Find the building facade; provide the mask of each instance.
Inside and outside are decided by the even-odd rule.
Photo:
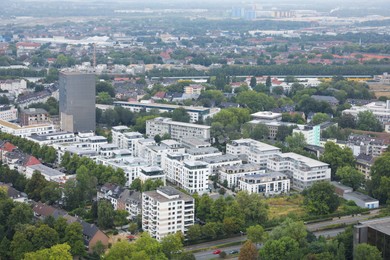
[[[267,168],[272,171],[281,172],[286,174],[290,179],[292,183],[292,188],[298,190],[302,190],[309,187],[314,183],[320,181],[330,181],[331,175],[331,170],[328,164],[294,153],[285,153],[283,154],[278,154],[273,157],[268,159]]]
[[[210,131],[211,127],[209,126],[181,122],[173,121],[169,118],[159,117],[154,119],[146,121],[146,132],[147,136],[152,138],[157,135],[162,136],[165,134],[169,134],[171,138],[177,140],[181,140],[189,138],[195,138],[207,141],[211,140],[210,139]]]
[[[150,234],[154,238],[160,240],[167,235],[176,233],[177,232],[181,232],[185,235],[187,232],[188,228],[194,224],[195,201],[192,197],[181,192],[170,186],[163,186],[165,187],[160,187],[155,191],[150,191],[142,193],[142,229]]]
[[[59,105],[61,122],[61,129],[70,132],[86,132],[95,131],[96,127],[96,110],[95,105],[96,97],[95,90],[96,80],[94,74],[87,74],[79,72],[61,72],[59,77],[60,93]]]
[[[249,194],[254,193],[262,194],[266,196],[270,195],[274,195],[284,193],[288,193],[290,190],[290,180],[287,175],[282,173],[276,172],[269,172],[265,173],[250,175],[246,175],[241,178],[238,182],[238,189],[243,191],[247,191]]]

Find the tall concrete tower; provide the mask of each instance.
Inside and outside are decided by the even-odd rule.
[[[61,123],[61,129],[65,131],[74,132],[87,132],[96,130],[96,110],[95,106],[96,100],[96,95],[95,86],[96,82],[95,75],[79,72],[67,72],[60,72],[59,79],[59,107]]]

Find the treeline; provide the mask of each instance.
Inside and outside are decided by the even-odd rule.
[[[16,146],[23,152],[27,154],[32,155],[46,163],[52,164],[53,163],[57,160],[57,155],[56,151],[53,147],[45,146],[47,145],[41,146],[39,144],[21,137],[16,136],[2,132],[0,132],[0,140],[6,140]]]
[[[45,77],[46,75],[46,70],[40,70],[40,71],[28,69],[0,69],[0,76],[4,76],[23,77]]]
[[[214,76],[222,73],[226,75],[234,76],[251,75],[255,76],[274,75],[319,75],[317,76],[326,75],[377,75],[389,71],[387,66],[359,64],[351,65],[333,65],[311,64],[271,64],[269,65],[258,65],[254,66],[244,65],[225,65],[221,68],[216,69],[212,69],[208,72],[195,70],[195,69],[172,70],[164,69],[155,69],[148,71],[146,75],[150,77],[197,76]]]

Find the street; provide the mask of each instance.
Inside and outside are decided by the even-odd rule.
[[[335,224],[353,224],[358,222],[358,221],[367,219],[378,214],[379,214],[379,210],[372,210],[370,215],[365,215],[347,216],[339,218],[334,218],[333,220],[310,224],[307,224],[306,226],[308,230],[313,232],[316,237],[322,236],[327,237],[334,237],[345,230],[345,228],[339,228],[327,230],[319,231],[315,231],[324,227]],[[237,237],[220,240],[208,242],[190,246],[185,247],[185,251],[189,251],[204,248],[213,247],[217,247],[224,244],[229,243],[241,241],[243,242],[247,239],[246,236],[239,236]],[[196,260],[206,260],[216,258],[219,256],[212,254],[215,249],[210,249],[200,252],[194,253]],[[219,248],[219,249],[228,253],[233,250],[239,250],[242,245],[236,245],[223,248]]]

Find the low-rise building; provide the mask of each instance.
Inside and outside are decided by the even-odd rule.
[[[19,114],[19,124],[20,122],[21,126],[38,125],[42,124],[49,123],[49,118],[50,120],[49,114],[46,110],[38,108],[30,108],[28,109],[23,109]]]
[[[177,232],[181,232],[186,235],[188,228],[194,224],[195,201],[192,197],[181,192],[170,186],[163,186],[165,187],[160,187],[155,191],[150,191],[142,193],[142,229],[150,234],[154,238],[160,240],[167,235],[176,233]]]
[[[13,95],[17,96],[23,93],[27,90],[27,81],[23,79],[15,79],[11,80],[9,79],[7,80],[0,80],[0,89],[3,91],[8,91],[8,92],[13,94]]]
[[[18,111],[15,107],[6,105],[1,105],[0,108],[0,120],[9,121],[13,121],[17,120],[18,116]]]
[[[17,136],[21,137],[25,137],[30,136],[34,134],[47,134],[54,133],[55,131],[55,126],[51,124],[44,124],[28,126],[21,126],[2,120],[0,120],[0,130],[3,132],[11,134]]]
[[[331,175],[331,170],[328,164],[294,153],[284,153],[282,154],[277,154],[272,158],[268,158],[267,168],[272,171],[281,172],[286,174],[290,179],[292,183],[292,188],[298,190],[302,190],[309,187],[314,183],[320,181],[330,181]]]
[[[202,161],[208,164],[209,171],[210,175],[216,175],[221,167],[240,165],[242,164],[242,160],[237,156],[229,154],[223,154],[225,155],[217,156],[212,156],[203,158]]]
[[[317,126],[309,126],[299,127],[295,129],[293,129],[293,133],[298,133],[296,134],[302,133],[305,138],[306,143],[310,145],[314,145],[319,146],[321,137],[320,125],[315,125]]]
[[[171,138],[177,140],[181,140],[189,138],[197,138],[202,140],[209,141],[210,139],[210,131],[211,127],[210,126],[195,124],[173,121],[169,118],[159,117],[154,119],[146,121],[146,132],[147,136],[152,138],[157,135],[162,136],[167,133]]]
[[[74,133],[70,132],[53,132],[55,133],[43,134],[33,134],[25,138],[31,141],[35,142],[42,146],[45,145],[51,145],[57,143],[71,143],[75,142],[76,138]]]
[[[28,179],[32,178],[33,173],[35,172],[39,172],[47,181],[62,182],[61,179],[62,181],[65,177],[65,173],[59,171],[42,164],[34,164],[36,165],[27,166],[26,168],[25,175]]]
[[[268,173],[263,173],[251,175],[246,175],[239,179],[238,184],[238,189],[243,191],[247,191],[249,194],[253,193],[264,194],[265,196],[279,194],[284,193],[288,193],[290,190],[290,180],[287,175],[282,173],[276,172],[266,172]]]
[[[251,114],[254,120],[274,121],[281,121],[282,119],[282,113],[277,113],[269,111],[262,111]]]
[[[387,102],[380,102],[378,101],[374,102],[361,106],[353,106],[349,109],[343,110],[342,114],[350,114],[357,118],[358,114],[361,112],[367,111],[371,111],[378,120],[384,125],[390,122],[390,100],[385,101]]]
[[[362,208],[367,208],[371,209],[378,208],[379,206],[379,201],[365,194],[356,191],[354,192],[350,192],[344,193],[343,198],[347,200],[351,200],[355,202],[357,206],[361,207]]]
[[[364,174],[366,180],[372,179],[371,178],[371,167],[373,166],[375,159],[374,157],[370,155],[360,154],[356,157],[355,167],[357,170]]]
[[[130,102],[115,101],[114,104],[116,106],[121,106],[134,112],[139,112],[145,109],[148,113],[151,110],[157,110],[161,113],[166,112],[171,112],[178,108],[184,108],[190,116],[190,122],[194,123],[200,120],[204,120],[212,116],[220,111],[220,109],[216,108],[197,107],[191,106],[183,106],[166,104],[152,103]]]

